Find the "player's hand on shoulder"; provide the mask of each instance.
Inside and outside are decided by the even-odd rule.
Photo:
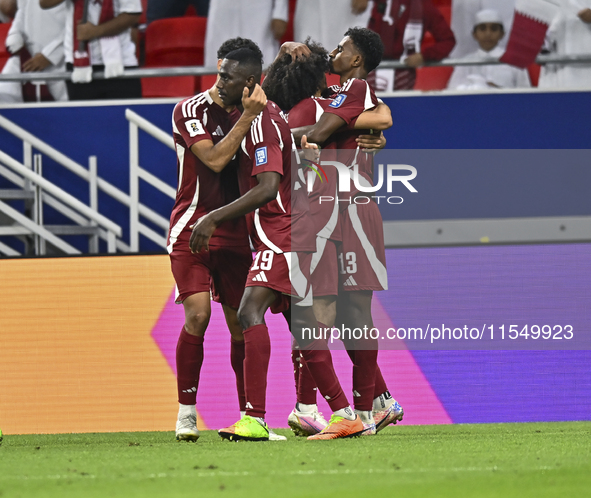
[[[191,226],[192,232],[189,243],[190,249],[192,253],[198,253],[202,250],[209,251],[209,241],[217,226],[212,217],[211,214],[208,214],[198,219],[198,220],[195,224]]]
[[[265,93],[262,89],[260,85],[257,83],[252,93],[249,96],[249,90],[246,86],[243,91],[242,104],[244,108],[244,112],[253,116],[256,116],[261,113],[264,109],[267,103],[267,98]]]

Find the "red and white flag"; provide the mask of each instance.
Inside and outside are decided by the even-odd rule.
[[[549,26],[559,10],[560,0],[516,0],[515,7],[515,14],[512,28],[506,50],[500,60],[505,63],[524,69],[534,62],[542,47]]]

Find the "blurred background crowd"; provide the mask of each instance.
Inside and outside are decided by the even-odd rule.
[[[0,81],[0,103],[47,100],[81,100],[120,98],[181,97],[200,92],[213,84],[216,75],[117,79],[126,69],[189,66],[216,67],[218,46],[227,39],[240,36],[252,39],[261,47],[266,65],[272,62],[282,41],[304,41],[309,37],[331,50],[339,43],[344,32],[351,26],[367,26],[381,35],[385,48],[384,61],[398,61],[405,66],[397,68],[380,67],[367,79],[377,91],[457,89],[493,91],[500,88],[591,88],[591,63],[537,65],[534,60],[539,53],[562,57],[591,55],[591,0],[529,0],[523,9],[519,0],[123,0],[0,0],[0,66],[3,74],[73,70],[72,80],[26,81]],[[460,61],[464,64],[433,67],[428,64],[446,59]],[[470,61],[499,60],[510,64],[466,65]],[[94,72],[104,72],[105,79],[92,79]]]

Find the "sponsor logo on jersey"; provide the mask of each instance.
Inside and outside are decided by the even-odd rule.
[[[216,129],[212,134],[214,136],[224,136],[224,133],[220,126],[218,125]]]
[[[205,131],[201,123],[198,119],[192,119],[185,122],[186,127],[188,132],[189,132],[190,137],[194,137],[201,134],[205,134]]]
[[[261,282],[268,282],[268,280],[264,271],[262,271],[254,277],[253,278],[252,280],[254,281]]]
[[[267,147],[265,146],[258,149],[256,149],[255,154],[256,161],[255,166],[259,166],[267,163]]]
[[[343,286],[356,286],[357,284],[355,280],[352,275],[344,282]]]
[[[338,108],[342,105],[345,100],[347,96],[343,94],[340,94],[336,96],[333,101],[329,106],[329,107],[334,108]]]

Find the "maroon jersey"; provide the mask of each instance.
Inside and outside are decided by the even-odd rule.
[[[359,135],[370,134],[370,130],[357,130],[349,128],[361,113],[374,107],[378,104],[378,100],[374,92],[365,80],[351,78],[344,83],[340,90],[334,97],[333,102],[327,107],[326,112],[334,114],[342,118],[348,126],[345,130],[334,135],[338,152],[338,160],[350,168],[357,167],[359,172],[359,182],[367,186],[373,186],[373,154],[364,152],[358,147],[356,140]],[[351,181],[351,196],[359,192],[353,181]],[[348,193],[342,192],[340,197],[345,197]]]
[[[338,220],[338,206],[336,200],[338,193],[338,174],[335,167],[326,164],[327,161],[336,161],[336,143],[333,139],[323,143],[320,161],[321,171],[317,174],[311,175],[314,181],[312,191],[308,193],[311,214],[317,236],[337,241],[341,241],[341,232]],[[332,99],[311,97],[301,101],[291,109],[288,115],[288,122],[291,129],[316,124],[320,117],[333,101]],[[304,164],[304,171],[306,178],[310,169]],[[311,165],[317,170],[317,165]],[[333,197],[333,202],[327,199]]]
[[[256,175],[266,172],[275,172],[281,175],[277,198],[247,215],[247,227],[256,252],[269,249],[278,254],[294,251],[315,251],[315,236],[310,223],[305,187],[300,185],[296,186],[297,174],[292,175],[292,160],[296,160],[294,155],[295,145],[287,121],[275,103],[269,101],[266,107],[253,122],[250,129],[242,143],[242,153],[240,157],[240,172],[239,176],[240,192],[244,194],[258,184]]]
[[[173,136],[177,152],[178,186],[176,199],[171,216],[167,248],[169,254],[176,248],[189,251],[188,245],[191,234],[190,227],[202,216],[238,198],[237,171],[237,162],[234,158],[221,173],[216,173],[199,160],[190,147],[201,140],[211,140],[215,145],[229,132],[240,116],[239,112],[235,110],[229,113],[213,101],[210,94],[207,91],[179,102],[175,107],[172,118]],[[248,246],[248,237],[244,217],[222,223],[215,231],[209,242],[211,246]]]

